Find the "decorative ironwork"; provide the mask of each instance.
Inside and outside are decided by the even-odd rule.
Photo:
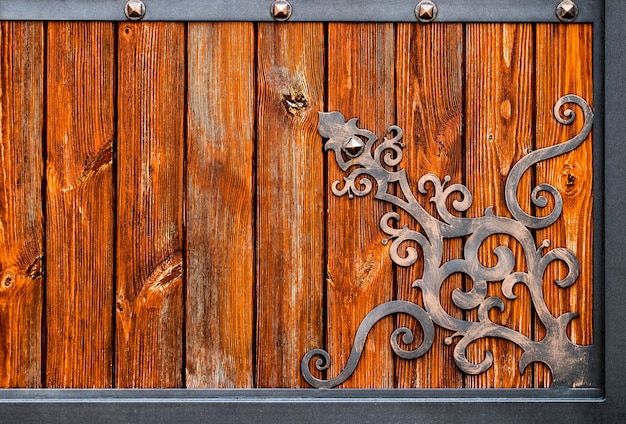
[[[364,319],[358,329],[348,361],[340,375],[326,380],[315,377],[310,369],[313,358],[318,371],[328,370],[331,356],[323,349],[313,349],[305,354],[301,363],[301,373],[310,385],[320,388],[336,387],[350,377],[357,366],[369,331],[382,318],[392,314],[407,314],[415,318],[422,328],[423,335],[421,345],[413,350],[404,350],[399,343],[399,336],[407,346],[413,339],[413,332],[404,326],[391,333],[391,348],[400,358],[415,359],[426,353],[432,345],[434,338],[434,325],[456,332],[444,342],[449,345],[458,338],[453,354],[456,365],[465,373],[475,375],[484,372],[493,365],[493,354],[487,350],[482,363],[471,363],[466,356],[466,349],[474,341],[485,338],[502,338],[520,346],[524,352],[519,361],[520,373],[529,363],[537,361],[547,364],[553,374],[553,386],[583,387],[596,385],[594,368],[595,345],[583,346],[574,344],[567,336],[567,325],[577,314],[570,312],[554,317],[543,299],[542,278],[549,264],[559,261],[567,266],[569,274],[553,283],[563,288],[573,285],[579,275],[579,262],[571,250],[559,247],[543,252],[551,243],[546,239],[537,247],[531,231],[548,227],[556,221],[562,212],[563,203],[561,195],[553,185],[540,184],[532,190],[531,201],[539,210],[548,207],[547,192],[553,199],[551,212],[538,217],[526,213],[518,203],[517,192],[520,179],[529,168],[541,161],[570,152],[586,139],[592,129],[593,111],[586,101],[575,95],[566,95],[556,102],[553,112],[557,121],[566,126],[575,121],[576,113],[565,104],[574,104],[582,109],[584,122],[581,131],[568,141],[529,153],[514,165],[508,176],[505,187],[505,201],[512,218],[496,215],[490,206],[482,216],[472,218],[455,216],[448,208],[450,195],[457,197],[450,203],[456,212],[465,212],[472,205],[472,194],[463,184],[450,184],[450,177],[440,178],[433,174],[422,175],[417,188],[421,194],[432,193],[431,202],[435,204],[438,218],[430,214],[419,204],[411,190],[404,169],[392,170],[402,161],[402,129],[393,125],[387,130],[391,136],[375,146],[378,139],[374,133],[357,127],[357,118],[346,121],[340,112],[320,113],[319,134],[326,139],[324,149],[334,151],[337,165],[344,171],[353,170],[344,178],[343,187],[339,181],[332,183],[332,192],[337,196],[365,196],[374,190],[373,179],[376,185],[374,198],[391,204],[407,212],[417,223],[416,229],[393,226],[401,220],[397,212],[386,213],[380,221],[380,229],[389,236],[382,243],[390,244],[390,259],[401,267],[411,267],[418,259],[417,249],[406,244],[408,240],[421,246],[423,260],[423,276],[411,285],[423,292],[423,307],[407,301],[390,301],[376,307]],[[487,296],[488,282],[501,282],[503,296],[514,300],[513,286],[523,283],[529,291],[534,308],[546,331],[543,340],[534,340],[512,329],[490,321],[489,312],[492,308],[504,309],[504,303],[499,297]],[[453,274],[462,274],[472,279],[472,289],[467,292],[455,288],[452,297],[455,306],[465,310],[477,309],[477,321],[462,320],[449,315],[441,305],[440,295],[443,282]],[[526,265],[526,271],[515,270],[515,259],[511,249],[501,245],[492,250],[498,260],[495,266],[487,267],[478,260],[478,250],[485,240],[495,234],[509,235],[517,240],[522,247]],[[463,258],[444,261],[443,240],[465,238]],[[393,183],[400,188],[402,196],[395,195],[389,189]],[[362,141],[365,146],[357,149],[357,141]]]

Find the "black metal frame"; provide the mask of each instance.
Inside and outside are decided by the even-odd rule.
[[[148,422],[153,423],[212,422],[228,423],[235,422],[383,422],[388,423],[406,421],[482,423],[505,419],[507,423],[525,423],[530,421],[575,423],[620,422],[626,417],[626,366],[621,356],[626,350],[626,258],[622,253],[626,248],[626,192],[623,187],[626,176],[626,148],[621,144],[626,134],[626,27],[623,23],[623,0],[575,0],[580,10],[579,21],[594,22],[594,137],[595,249],[594,278],[596,282],[594,325],[597,343],[604,346],[604,387],[597,389],[436,389],[387,390],[373,389],[352,390],[286,389],[206,390],[179,389],[171,390],[98,390],[12,389],[0,390],[0,422]],[[438,21],[499,21],[556,22],[554,10],[559,0],[438,0],[439,14]],[[77,19],[124,20],[121,1],[81,1],[79,10],[63,15],[79,1],[7,0],[0,2],[0,19]],[[359,4],[374,5],[372,0],[307,0],[316,14],[299,16],[295,10],[298,3],[305,5],[305,0],[294,0],[294,20],[322,20],[320,10],[334,20],[414,21],[412,1],[410,17],[394,18],[394,9],[410,3],[405,0],[382,0],[370,10]],[[244,2],[258,12],[262,3],[263,14],[234,16],[234,10],[219,14],[220,20],[269,20],[269,0],[207,1],[212,9]],[[168,17],[152,12],[145,18],[155,20],[217,20],[187,10],[186,14],[174,13]],[[196,0],[183,0],[176,3],[163,0],[149,0],[148,9],[152,11],[160,5],[198,5]],[[45,3],[61,5],[55,12],[50,7],[34,10]],[[99,8],[110,14],[104,16],[88,7]],[[371,19],[371,10],[384,11]],[[444,12],[449,7],[458,7],[457,12]]]

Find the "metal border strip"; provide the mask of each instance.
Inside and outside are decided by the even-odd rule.
[[[289,0],[293,9],[290,21],[349,22],[417,22],[415,8],[419,0]],[[273,0],[144,0],[146,11],[143,20],[150,21],[273,21],[270,10]],[[554,13],[560,0],[434,0],[438,9],[437,22],[560,22]],[[44,20],[48,21],[65,20],[127,21],[124,11],[125,0],[0,0],[0,20]],[[602,16],[602,0],[575,0],[579,13],[576,22],[597,22]]]
[[[481,389],[384,390],[364,389],[358,390],[273,389],[223,390],[9,390],[1,390],[0,412],[3,422],[90,423],[104,422],[161,423],[204,423],[208,422],[231,423],[313,423],[326,422],[349,423],[383,423],[417,422],[421,419],[429,423],[483,423],[506,419],[507,423],[527,423],[541,416],[540,422],[586,423],[593,422],[619,422],[620,412],[617,408],[609,409],[606,401],[583,389],[552,390],[517,389],[507,390]],[[535,396],[528,396],[528,390]]]

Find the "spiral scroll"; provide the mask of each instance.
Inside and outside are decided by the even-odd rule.
[[[316,388],[331,388],[343,383],[355,370],[359,361],[368,335],[373,326],[383,318],[390,315],[400,313],[408,314],[417,320],[423,328],[423,339],[421,344],[417,349],[406,351],[400,345],[397,340],[402,336],[403,344],[410,344],[414,337],[410,329],[403,327],[396,329],[391,335],[390,340],[391,346],[395,354],[404,359],[416,359],[426,353],[430,348],[434,339],[434,328],[433,323],[427,313],[420,307],[413,303],[405,301],[390,301],[376,307],[364,319],[358,329],[348,361],[341,373],[336,377],[329,380],[318,379],[312,375],[309,369],[309,363],[315,357],[319,357],[315,363],[317,371],[326,371],[330,365],[330,355],[323,349],[314,349],[306,353],[301,362],[301,372],[307,382]]]
[[[431,193],[439,218],[430,215],[417,201],[411,190],[404,170],[388,170],[402,161],[402,130],[396,126],[389,127],[390,136],[376,146],[377,138],[372,132],[357,127],[355,118],[348,121],[338,112],[320,113],[319,134],[326,139],[324,149],[334,151],[337,164],[343,171],[352,170],[342,183],[335,181],[331,188],[336,196],[361,197],[374,192],[374,198],[405,210],[416,222],[416,230],[406,226],[398,228],[399,215],[395,212],[385,213],[380,222],[380,229],[389,236],[382,242],[390,245],[390,259],[400,267],[414,266],[418,259],[417,250],[410,245],[416,243],[421,247],[424,269],[422,278],[414,282],[412,287],[422,290],[424,308],[408,301],[391,301],[374,308],[363,320],[357,331],[350,355],[344,368],[337,376],[326,379],[314,377],[310,363],[316,358],[315,369],[320,373],[328,370],[331,361],[329,353],[321,349],[313,349],[305,354],[301,363],[301,372],[306,381],[314,387],[325,388],[335,387],[348,379],[358,365],[367,336],[374,325],[382,318],[392,314],[409,314],[420,323],[423,334],[422,344],[412,351],[403,350],[398,341],[401,336],[405,344],[411,343],[413,335],[408,328],[398,328],[391,335],[391,347],[395,354],[404,359],[415,359],[426,353],[432,345],[434,337],[434,324],[456,332],[444,342],[451,345],[459,337],[454,349],[455,364],[466,374],[480,374],[492,366],[494,359],[490,351],[479,364],[471,363],[466,356],[467,347],[476,340],[491,337],[502,338],[520,346],[524,351],[519,363],[521,372],[530,362],[539,361],[549,365],[556,386],[597,386],[596,375],[592,370],[597,346],[578,346],[568,339],[566,328],[576,314],[566,313],[555,317],[548,309],[543,297],[542,280],[547,267],[555,261],[567,266],[568,272],[564,278],[555,282],[560,288],[576,283],[580,270],[576,256],[569,249],[558,247],[544,253],[549,241],[545,239],[537,249],[532,231],[552,225],[561,215],[563,204],[561,195],[553,185],[539,184],[532,190],[531,201],[538,208],[546,208],[548,203],[545,193],[553,197],[552,210],[540,217],[532,216],[521,208],[517,198],[518,184],[524,173],[537,163],[572,151],[588,137],[593,124],[593,111],[586,101],[578,96],[569,94],[556,101],[553,112],[557,121],[564,125],[571,125],[578,117],[573,109],[564,107],[572,103],[582,110],[583,124],[579,133],[568,141],[530,153],[515,164],[508,176],[505,187],[505,201],[512,218],[495,215],[491,207],[483,215],[475,218],[459,217],[448,210],[450,203],[456,212],[466,211],[472,205],[472,194],[463,184],[451,184],[448,176],[442,180],[432,173],[421,176],[417,188],[421,194]],[[535,341],[512,329],[492,322],[488,312],[494,308],[504,309],[501,298],[487,295],[487,282],[501,281],[503,296],[514,300],[513,286],[523,284],[528,289],[536,313],[547,331],[542,341]],[[451,296],[456,306],[464,310],[477,309],[478,321],[467,321],[450,316],[442,307],[440,295],[443,282],[454,274],[462,274],[472,279],[472,289],[467,292],[456,289]],[[486,267],[478,259],[478,250],[485,240],[495,234],[506,234],[516,239],[522,247],[526,265],[526,271],[515,271],[515,256],[507,246],[498,246],[493,251],[498,260],[494,266]],[[463,257],[444,261],[443,242],[447,238],[464,238]],[[345,143],[351,136],[365,141],[364,148],[356,154],[344,151]],[[403,196],[392,195],[387,190],[389,183],[397,183]],[[455,200],[447,202],[453,193]]]

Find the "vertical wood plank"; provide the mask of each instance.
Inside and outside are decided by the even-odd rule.
[[[346,364],[357,328],[365,316],[375,307],[394,298],[394,275],[389,254],[389,248],[380,242],[385,236],[379,228],[380,218],[391,209],[369,196],[350,200],[347,196],[336,197],[327,189],[328,226],[327,249],[327,288],[328,350],[332,361],[328,377],[336,377]],[[394,29],[392,24],[340,24],[330,23],[328,29],[328,109],[340,111],[347,119],[358,117],[360,126],[376,133],[382,140],[387,128],[395,122],[394,85]],[[394,387],[394,361],[389,343],[394,320],[390,317],[378,323],[369,334],[359,366],[343,387]],[[343,181],[344,174],[339,170],[332,155],[328,155],[328,185],[337,180]]]
[[[406,171],[409,183],[420,203],[435,217],[435,207],[429,200],[433,193],[421,194],[416,189],[419,180],[424,174],[433,173],[442,178],[449,174],[453,183],[463,183],[463,148],[462,141],[463,107],[463,30],[462,24],[437,24],[431,25],[409,24],[399,24],[397,28],[397,56],[396,60],[397,78],[397,123],[404,131],[404,158],[401,165]],[[436,326],[435,340],[431,349],[423,358],[408,361],[396,357],[396,387],[404,388],[417,387],[461,387],[463,383],[462,375],[453,361],[453,346],[444,345],[444,339],[454,333]],[[397,297],[423,305],[420,291],[411,287],[412,282],[423,276],[423,261],[419,260],[410,268],[398,267],[396,273],[398,282]],[[463,312],[454,306],[451,293],[456,288],[462,289],[462,277],[456,274],[445,284],[441,294],[442,307],[456,318],[463,319]],[[447,245],[445,260],[461,256],[461,240],[452,240]],[[396,326],[412,326],[412,320],[400,315]],[[415,225],[408,214],[401,212],[401,224]],[[416,325],[413,331],[417,336],[422,330]]]
[[[558,263],[548,268],[543,282],[544,294],[548,308],[555,317],[567,312],[575,312],[580,316],[571,322],[568,334],[573,342],[584,345],[593,343],[593,192],[592,139],[591,135],[583,144],[570,153],[537,164],[537,183],[550,183],[562,194],[563,210],[561,219],[548,228],[537,232],[537,241],[547,239],[551,241],[551,248],[566,247],[572,251],[579,260],[580,272],[578,280],[571,286],[565,289],[560,288],[553,282],[567,275],[567,268],[562,264]],[[537,51],[537,69],[542,70],[537,75],[537,115],[536,120],[537,148],[545,147],[563,142],[575,136],[581,130],[582,116],[579,111],[578,119],[571,126],[560,125],[553,117],[552,110],[555,103],[562,95],[577,94],[593,105],[592,68],[592,25],[555,25],[541,24],[536,27]],[[550,371],[545,367],[538,364],[535,380],[537,387],[548,387],[551,381]],[[544,337],[545,331],[538,322],[536,329],[538,338]],[[546,209],[551,210],[550,204]]]
[[[116,383],[118,387],[181,387],[183,383],[182,369],[183,345],[183,173],[185,86],[185,28],[183,23],[125,23],[119,26],[118,95],[118,116],[119,140],[118,157],[117,270]]]
[[[0,27],[0,387],[42,387],[41,364],[41,325],[43,298],[42,260],[43,256],[43,221],[42,198],[43,163],[42,142],[43,112],[43,23],[1,22]]]
[[[323,159],[322,147],[317,131],[318,111],[323,110],[324,60],[324,24],[316,23],[261,24],[258,28],[258,55],[257,224],[257,316],[258,334],[256,354],[258,387],[296,387],[307,386],[300,374],[300,359],[309,350],[323,345],[322,307],[323,295],[324,198]]]
[[[113,319],[114,194],[112,156],[114,135],[114,28],[112,23],[55,23],[48,24],[47,79],[47,119],[46,270],[46,309],[47,342],[46,375],[48,387],[112,387]]]
[[[466,36],[467,55],[466,62],[466,102],[467,122],[466,145],[467,158],[466,169],[467,186],[473,195],[473,205],[468,211],[468,216],[482,216],[487,207],[493,206],[495,214],[509,216],[504,199],[504,188],[508,174],[512,167],[523,155],[525,150],[533,148],[533,39],[532,26],[528,24],[467,25]],[[521,350],[512,343],[499,339],[483,339],[471,345],[468,350],[468,358],[475,363],[481,362],[487,350],[494,354],[494,365],[482,375],[466,377],[466,387],[528,387],[530,383],[530,366],[522,376],[518,367]],[[489,282],[488,296],[497,296],[504,300],[504,311],[491,309],[490,317],[492,321],[514,329],[530,337],[532,332],[530,296],[526,288],[518,284],[515,289],[516,299],[511,301],[502,295],[500,282]],[[494,236],[487,239],[479,252],[479,260],[487,266],[494,266],[497,261],[493,251],[497,246],[504,245],[511,249],[516,258],[515,269],[524,270],[523,252],[519,244],[507,236]],[[529,173],[519,182],[518,197],[523,210],[530,210],[530,187],[531,177]],[[468,319],[477,320],[473,310]]]
[[[187,232],[186,355],[187,387],[253,387],[254,263],[253,207],[254,97],[254,28],[252,23],[189,23],[188,71],[189,79],[187,164]]]

